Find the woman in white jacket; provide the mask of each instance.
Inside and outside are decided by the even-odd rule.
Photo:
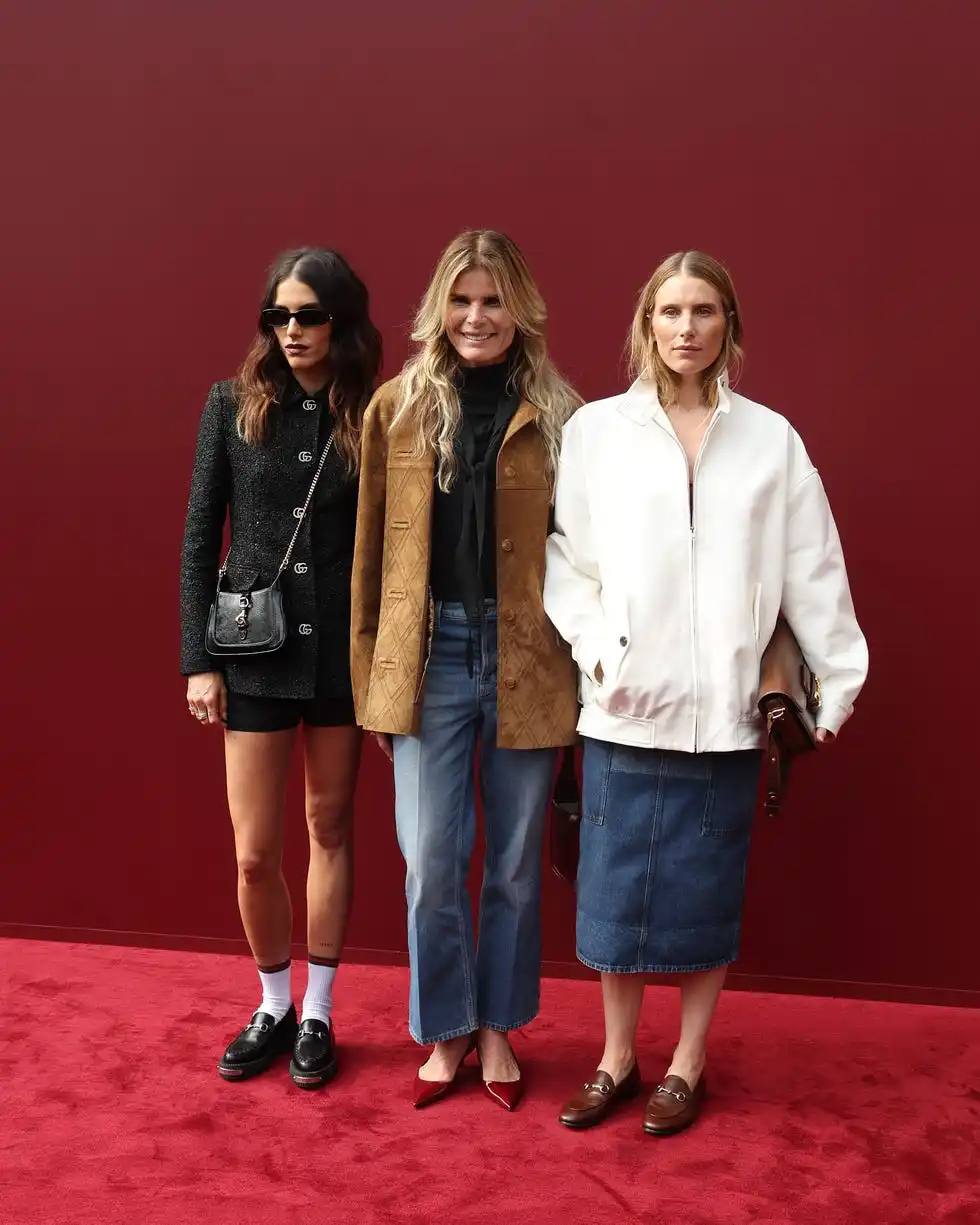
[[[727,369],[739,361],[742,324],[731,277],[713,258],[694,251],[673,254],[657,269],[640,296],[630,341],[636,381],[625,394],[582,407],[565,426],[557,486],[556,529],[548,543],[544,606],[581,667],[584,788],[577,909],[577,954],[584,963],[601,972],[606,1045],[596,1073],[563,1108],[559,1121],[570,1127],[591,1127],[641,1087],[634,1046],[646,973],[681,973],[681,1031],[670,1068],[647,1102],[644,1131],[670,1135],[695,1121],[705,1096],[705,1043],[729,963],[737,957],[745,872],[759,778],[763,732],[756,710],[760,658],[782,610],[822,687],[818,740],[827,743],[847,718],[867,672],[867,645],[855,618],[838,535],[821,480],[787,419],[729,390]]]

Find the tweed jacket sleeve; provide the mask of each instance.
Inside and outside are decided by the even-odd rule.
[[[380,388],[368,406],[363,419],[357,521],[351,592],[351,676],[357,722],[363,726],[378,630],[381,600],[387,482],[388,420],[388,403],[392,397],[388,386]]]
[[[181,635],[180,671],[184,675],[218,670],[216,662],[206,651],[204,643],[207,619],[215,588],[224,526],[231,490],[231,472],[226,442],[225,415],[228,410],[220,383],[210,390],[200,423],[181,556],[180,579]]]

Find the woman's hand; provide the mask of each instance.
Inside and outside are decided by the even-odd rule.
[[[823,728],[818,727],[816,730],[816,739],[818,746],[825,746],[833,743],[836,738],[835,734]]]
[[[389,761],[393,761],[393,752],[392,739],[391,735],[377,732],[373,732],[372,735],[381,750]]]
[[[225,725],[227,716],[227,692],[223,674],[219,672],[208,672],[189,676],[187,688],[187,702],[189,711],[203,724],[207,723]]]

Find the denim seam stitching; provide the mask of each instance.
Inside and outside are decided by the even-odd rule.
[[[641,923],[640,938],[638,942],[636,961],[639,966],[641,962],[641,954],[646,944],[649,933],[649,905],[651,884],[655,876],[657,855],[659,826],[662,815],[666,767],[666,757],[662,757],[658,779],[657,792],[655,799],[652,827],[648,847],[648,854]]]
[[[707,972],[730,964],[737,959],[733,956],[712,962],[684,966],[663,964],[649,965],[616,965],[593,962],[577,952],[577,959],[584,965],[591,969],[601,973],[627,974],[636,973],[657,973],[662,974]]]

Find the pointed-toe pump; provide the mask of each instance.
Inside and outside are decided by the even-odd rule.
[[[483,1080],[484,1088],[489,1097],[497,1104],[508,1111],[514,1111],[524,1095],[524,1083],[522,1079],[509,1082],[489,1081]]]

